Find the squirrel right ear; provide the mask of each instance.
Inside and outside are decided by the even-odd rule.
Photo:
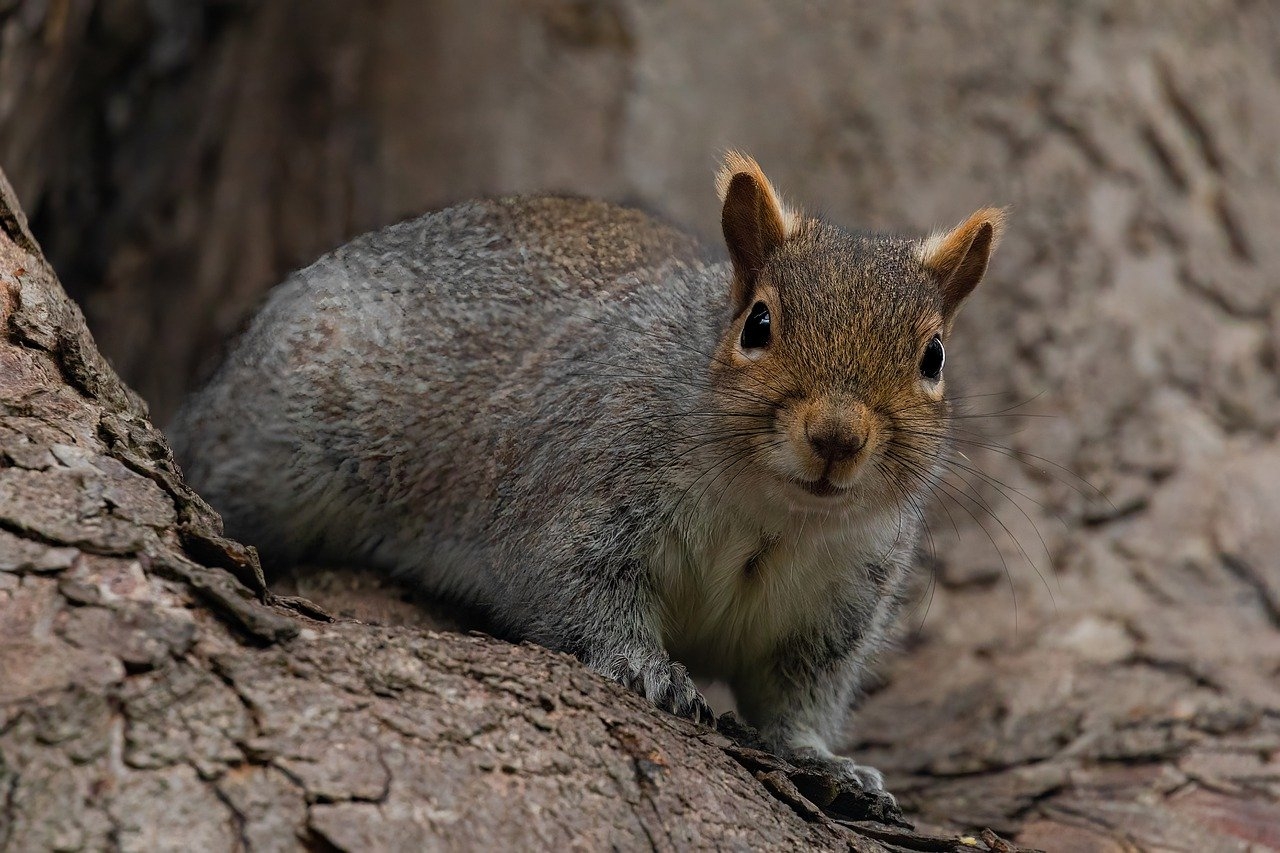
[[[990,257],[1004,229],[1005,211],[997,208],[985,208],[977,211],[964,221],[949,231],[936,233],[925,239],[920,246],[920,259],[923,265],[936,276],[943,298],[943,315],[949,323],[962,303],[982,279]]]
[[[734,267],[733,298],[736,311],[742,311],[753,296],[759,274],[770,254],[796,231],[800,221],[799,215],[784,205],[770,182],[754,159],[731,150],[716,178],[717,191],[722,202],[722,226],[727,248]]]

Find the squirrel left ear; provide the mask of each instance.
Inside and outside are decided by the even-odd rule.
[[[936,276],[943,298],[943,316],[949,322],[984,275],[991,255],[1004,230],[1005,212],[996,208],[985,208],[977,211],[960,224],[948,231],[936,233],[925,239],[921,245],[920,258],[923,265]]]
[[[743,310],[753,297],[759,274],[771,254],[798,229],[800,215],[782,203],[778,194],[755,160],[737,152],[729,151],[716,178],[717,191],[722,203],[722,228],[734,271],[732,299],[736,312]]]

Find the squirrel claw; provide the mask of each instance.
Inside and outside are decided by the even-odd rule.
[[[623,684],[650,700],[658,708],[701,725],[714,726],[716,716],[697,688],[687,670],[682,664],[658,659],[640,662],[627,661],[617,679]]]
[[[814,768],[839,780],[848,782],[866,792],[886,798],[896,806],[897,802],[895,797],[885,789],[883,774],[874,767],[857,763],[851,759],[835,755],[823,755],[812,749],[803,748],[794,750],[789,757],[792,763],[800,767]]]

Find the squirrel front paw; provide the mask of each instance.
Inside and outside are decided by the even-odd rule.
[[[623,658],[616,662],[613,675],[616,680],[648,699],[660,709],[703,725],[714,725],[715,717],[714,713],[695,685],[685,666],[662,657],[656,656],[639,660]]]

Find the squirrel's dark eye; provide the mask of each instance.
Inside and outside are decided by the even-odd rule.
[[[767,306],[762,302],[757,302],[752,308],[743,327],[740,341],[743,349],[753,349],[765,347],[769,344],[771,335],[771,317]]]
[[[920,363],[920,369],[923,376],[931,380],[939,380],[945,361],[945,352],[939,336],[935,335],[927,344]]]

